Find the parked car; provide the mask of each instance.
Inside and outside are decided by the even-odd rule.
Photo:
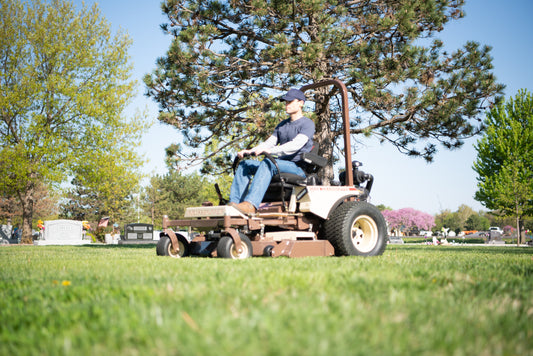
[[[501,234],[503,234],[503,230],[499,227],[491,227],[490,226],[489,231],[493,231],[498,232]]]

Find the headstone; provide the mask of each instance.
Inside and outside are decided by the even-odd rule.
[[[9,240],[11,237],[11,232],[12,234],[11,227],[12,226],[4,225],[0,225],[0,239],[2,239]]]
[[[133,223],[125,225],[124,230],[124,240],[118,241],[118,244],[143,244],[157,243],[158,241],[154,239],[153,224]]]
[[[0,243],[5,245],[10,244],[18,244],[19,242],[20,234],[20,230],[16,228],[14,229],[9,220],[7,225],[0,225]]]
[[[105,234],[105,243],[108,244],[118,244],[118,243],[120,239],[120,235],[118,234]]]
[[[127,240],[153,240],[153,225],[149,224],[135,223],[133,224],[129,224],[125,226],[125,230],[124,237]]]
[[[44,239],[34,241],[34,245],[80,245],[90,243],[86,240],[83,240],[83,226],[81,221],[67,220],[53,220],[44,222]]]
[[[502,236],[500,232],[492,230],[490,230],[489,233],[489,237],[487,243],[490,244],[505,244],[505,241],[502,240]]]
[[[389,236],[389,243],[392,244],[404,244],[404,243],[403,239],[399,236]]]

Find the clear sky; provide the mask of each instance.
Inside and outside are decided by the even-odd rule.
[[[460,150],[450,151],[440,148],[432,164],[427,164],[422,159],[410,158],[399,153],[395,148],[370,141],[360,148],[354,158],[364,163],[363,169],[374,175],[375,181],[371,196],[373,204],[383,204],[395,209],[409,207],[432,214],[448,209],[454,212],[463,203],[477,210],[485,210],[483,206],[473,198],[476,188],[476,174],[471,168],[477,154],[473,146],[478,138],[467,140]],[[462,20],[450,22],[438,36],[443,40],[448,50],[454,50],[471,40],[491,46],[494,69],[498,82],[506,85],[505,98],[516,95],[519,89],[523,88],[533,92],[533,70],[530,63],[533,56],[533,26],[530,20],[533,9],[533,0],[467,0],[465,8],[466,15]],[[133,41],[130,53],[135,67],[134,76],[139,82],[138,94],[133,104],[127,110],[131,112],[147,109],[148,115],[155,123],[140,144],[139,149],[149,160],[144,170],[150,174],[164,174],[167,170],[164,161],[164,148],[182,138],[174,128],[157,123],[157,105],[143,95],[145,90],[141,77],[155,69],[155,59],[164,55],[172,38],[163,34],[159,26],[166,19],[160,12],[160,0],[85,0],[86,4],[98,3],[103,15],[112,25],[114,31],[121,29],[127,31]],[[75,0],[76,5],[81,5],[82,1]]]

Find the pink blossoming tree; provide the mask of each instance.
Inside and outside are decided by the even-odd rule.
[[[435,220],[433,216],[429,214],[416,210],[412,208],[404,208],[397,210],[386,210],[382,212],[384,217],[388,223],[390,228],[394,229],[398,231],[406,231],[414,227],[423,230],[430,230],[435,224]]]

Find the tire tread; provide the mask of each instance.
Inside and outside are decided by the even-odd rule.
[[[349,256],[353,255],[376,256],[382,254],[386,247],[387,236],[385,220],[377,208],[370,204],[365,202],[346,202],[339,206],[325,223],[324,226],[327,240],[333,245],[336,256]],[[351,227],[354,214],[363,215],[368,215],[374,219],[378,228],[378,240],[374,249],[368,253],[362,253],[356,249],[351,240]]]

